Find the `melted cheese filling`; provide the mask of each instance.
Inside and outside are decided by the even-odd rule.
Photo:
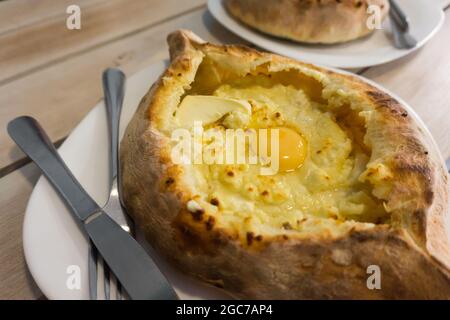
[[[196,181],[199,190],[204,191],[201,197],[204,202],[213,203],[208,210],[213,212],[216,222],[220,226],[258,234],[279,234],[281,230],[288,233],[308,233],[326,230],[350,229],[354,222],[379,223],[386,222],[389,218],[381,200],[373,196],[371,186],[361,178],[370,157],[370,153],[354,141],[325,105],[311,100],[304,91],[291,85],[275,84],[266,76],[260,75],[251,79],[242,78],[231,83],[218,86],[211,95],[224,98],[248,100],[252,107],[251,119],[241,119],[238,114],[231,114],[210,126],[220,130],[227,128],[266,128],[281,127],[290,128],[301,134],[307,142],[307,152],[302,166],[291,172],[281,172],[271,176],[260,176],[258,165],[243,164],[239,165],[195,165]]]

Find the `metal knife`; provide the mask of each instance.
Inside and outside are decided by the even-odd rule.
[[[140,300],[149,299],[160,299],[175,300],[179,298],[167,280],[150,257],[131,235],[126,232],[108,216],[86,192],[67,167],[43,129],[36,120],[30,117],[24,116],[15,119],[8,124],[8,133],[17,144],[42,171],[72,212],[74,217],[79,220],[85,231],[93,242],[111,269],[132,299]]]

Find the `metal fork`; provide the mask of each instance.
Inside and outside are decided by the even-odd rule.
[[[118,180],[118,157],[119,129],[121,109],[123,104],[125,76],[119,69],[107,69],[103,74],[103,87],[108,120],[110,143],[110,193],[109,198],[104,208],[105,212],[126,231],[132,233],[132,222],[123,212],[119,195]],[[90,296],[91,300],[95,300],[99,299],[98,289],[103,287],[105,301],[113,298],[120,300],[127,295],[122,292],[122,287],[113,274],[111,273],[109,268],[97,251],[94,245],[90,242],[89,255],[89,276]]]
[[[391,22],[392,31],[394,43],[397,48],[402,49],[409,49],[413,48],[417,45],[417,41],[409,32],[409,21],[407,16],[395,0],[390,0],[390,10],[389,14]]]

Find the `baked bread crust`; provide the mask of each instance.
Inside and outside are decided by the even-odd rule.
[[[223,288],[231,295],[238,298],[266,299],[450,299],[450,265],[449,242],[446,229],[448,206],[448,176],[437,148],[405,110],[400,103],[385,93],[353,76],[344,75],[272,54],[264,53],[242,46],[222,46],[206,43],[189,31],[179,30],[168,36],[172,63],[142,100],[136,113],[127,128],[120,150],[122,196],[127,210],[145,234],[150,244],[184,272],[210,284]],[[193,81],[198,67],[205,55],[210,55],[227,62],[227,67],[241,73],[287,70],[296,69],[303,73],[315,74],[322,81],[336,81],[360,94],[361,100],[373,113],[367,123],[366,141],[372,146],[372,160],[385,163],[393,172],[392,188],[384,200],[393,220],[389,225],[381,224],[368,229],[358,223],[345,234],[336,237],[326,233],[305,238],[290,236],[269,236],[243,244],[227,230],[217,228],[206,211],[191,212],[186,208],[193,195],[192,187],[183,178],[183,169],[171,162],[167,133],[162,130],[171,111],[167,106],[175,104]],[[382,289],[369,291],[366,282],[369,265],[378,265],[382,273]]]
[[[225,0],[224,4],[230,14],[242,22],[258,30],[268,34],[301,42],[329,44],[350,41],[367,35],[372,32],[367,26],[367,21],[369,17],[367,10],[370,5],[379,5],[381,12],[382,20],[386,17],[389,11],[389,2],[385,0],[263,0]]]

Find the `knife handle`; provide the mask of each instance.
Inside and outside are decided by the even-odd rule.
[[[59,155],[53,144],[39,123],[32,117],[25,116],[14,119],[10,122],[7,129],[10,136],[22,150],[39,167],[50,182],[78,218],[84,221],[93,214],[101,210],[97,204],[87,193],[78,182]]]
[[[164,275],[159,269],[153,260],[142,247],[130,234],[125,231],[106,214],[101,214],[92,218],[89,222],[85,224],[85,229],[93,243],[127,292],[131,299],[136,300],[178,300],[178,296]]]

